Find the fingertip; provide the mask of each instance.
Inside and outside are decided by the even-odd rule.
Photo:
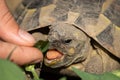
[[[7,7],[6,8],[4,4],[5,9],[3,10],[1,15],[0,16],[0,38],[4,40],[5,41],[19,45],[29,46],[33,46],[35,42],[34,37],[33,39],[32,35],[25,31],[20,29],[18,24],[16,22],[14,18],[8,10]]]
[[[11,61],[12,61],[17,64],[20,65],[22,65],[32,63],[36,63],[42,61],[43,61],[43,56],[41,51],[35,48],[31,47],[22,47],[24,46],[17,48],[14,52],[12,58],[11,56]]]
[[[23,46],[33,46],[35,44],[35,40],[32,36],[32,35],[25,31],[18,28],[19,29],[15,28],[17,29],[12,29],[9,31],[6,30],[8,29],[1,29],[0,32],[0,37],[5,41],[15,44]]]

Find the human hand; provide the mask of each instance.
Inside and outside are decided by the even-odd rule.
[[[5,3],[5,0],[0,0],[0,11],[1,9],[0,14],[0,40],[1,38],[0,43],[0,58],[4,58],[3,59],[7,58],[7,57],[11,51],[15,48],[16,45],[17,47],[13,52],[10,58],[11,61],[20,65],[31,63],[38,62],[42,60],[43,56],[41,52],[37,49],[31,46],[33,46],[35,42],[35,41],[33,37],[28,33],[24,31],[19,28],[17,23],[15,21],[8,9]]]

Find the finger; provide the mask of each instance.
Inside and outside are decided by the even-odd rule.
[[[34,38],[28,33],[23,30],[19,29],[18,25],[9,11],[5,4],[0,4],[0,9],[2,9],[0,13],[0,38],[2,38],[4,40],[15,44],[28,46],[32,46],[35,42]],[[1,0],[4,1],[6,0]]]
[[[41,61],[42,61],[43,57],[42,53],[37,49],[32,47],[17,46],[16,49],[15,49],[10,57],[10,60],[15,63],[19,65],[22,65],[31,63],[35,63]],[[10,53],[14,48],[16,45],[13,45],[13,44],[0,41],[0,58],[6,59]]]

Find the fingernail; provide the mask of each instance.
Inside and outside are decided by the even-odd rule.
[[[27,41],[29,41],[31,43],[35,43],[35,40],[32,35],[25,31],[21,29],[20,28],[19,33],[20,37]]]
[[[38,59],[34,61],[31,63],[35,63],[42,62],[42,60]]]

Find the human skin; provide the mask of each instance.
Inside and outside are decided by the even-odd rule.
[[[42,52],[36,48],[32,47],[34,45],[35,41],[34,39],[30,34],[23,30],[19,28],[19,26],[14,19],[6,5],[5,0],[0,0],[0,58],[4,59],[7,58],[7,57],[11,51],[15,48],[15,49],[12,54],[10,58],[11,61],[19,65],[29,64],[30,63],[34,63],[42,61],[43,57]]]

